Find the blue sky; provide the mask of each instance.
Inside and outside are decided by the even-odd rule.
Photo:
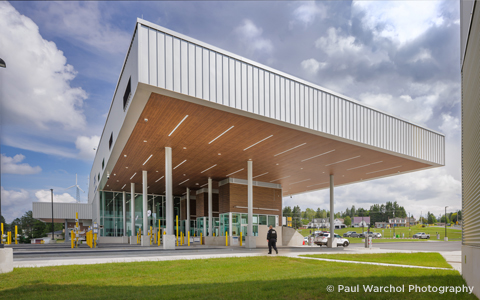
[[[50,201],[48,189],[55,188],[55,201],[74,201],[75,191],[63,188],[74,185],[77,172],[80,187],[85,190],[96,145],[100,136],[137,17],[144,19],[344,94],[374,107],[446,134],[446,167],[336,188],[336,209],[343,210],[351,205],[367,208],[372,204],[397,201],[417,217],[428,210],[440,215],[446,204],[453,210],[461,208],[460,132],[459,1],[348,1],[290,2],[286,1],[244,2],[222,1],[69,2],[0,2],[0,55],[7,63],[7,68],[0,70],[2,172],[1,176],[2,212],[9,222],[31,208],[32,201]],[[283,199],[285,205],[299,205],[303,208],[328,208],[328,195],[325,190]],[[81,193],[82,201],[87,202],[86,194]]]

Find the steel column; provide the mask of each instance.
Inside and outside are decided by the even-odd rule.
[[[127,236],[126,229],[126,193],[127,192],[123,191],[123,209],[123,236]]]
[[[172,147],[165,147],[165,175],[166,211],[166,231],[167,235],[174,235],[174,229],[173,210],[174,208],[173,203],[172,168]]]
[[[213,231],[213,218],[212,199],[212,180],[209,176],[208,181],[208,236],[213,236],[212,229]]]
[[[186,190],[186,220],[185,229],[185,233],[188,233],[190,230],[190,190],[188,187]]]
[[[250,159],[247,163],[247,168],[248,190],[247,195],[248,203],[248,211],[247,234],[249,237],[253,237],[253,163]]]
[[[131,185],[131,200],[130,204],[131,218],[131,236],[134,238],[136,238],[135,225],[135,183],[132,182]]]

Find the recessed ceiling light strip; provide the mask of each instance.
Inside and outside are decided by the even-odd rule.
[[[326,184],[330,182],[322,182],[324,183],[319,183],[308,186],[307,187],[307,188],[310,187],[318,185]]]
[[[379,163],[384,162],[382,161],[377,161],[379,162],[375,162],[373,163],[360,166],[348,169],[347,170],[347,171],[350,170],[356,169],[368,166]]]
[[[334,150],[336,149],[332,150],[329,151],[315,156],[302,160],[300,161],[302,162],[318,157],[323,155],[336,151]]]
[[[232,175],[244,170],[244,168],[241,169],[226,175],[227,178],[229,176]]]
[[[188,116],[187,114],[178,124],[172,131],[168,136],[171,136],[175,131],[183,122]]]
[[[280,180],[290,177],[292,176],[287,176],[285,177],[284,177],[270,181],[270,182],[274,182]]]
[[[160,181],[163,177],[164,179],[164,176],[161,177],[154,182],[156,182]]]
[[[186,182],[190,180],[188,179],[180,183],[178,184],[181,185]]]
[[[292,150],[302,146],[306,144],[307,143],[302,143],[304,144],[301,144],[289,149],[275,155],[274,156],[274,157],[285,153]]]
[[[290,185],[296,184],[307,181],[312,180],[310,179],[305,179],[307,180],[297,181],[299,182],[290,183]]]
[[[209,183],[207,182],[206,184],[199,186],[202,187],[203,187],[207,185]]]
[[[210,144],[212,143],[226,133],[234,127],[235,126],[231,126],[231,127],[222,133],[214,139],[208,143]]]
[[[401,165],[399,166],[394,167],[381,170],[370,172],[365,174],[370,174],[380,172],[389,170],[402,167]]]
[[[173,168],[174,169],[178,168],[178,167],[187,161],[188,160],[185,160],[183,161]]]
[[[218,165],[216,164],[202,171],[201,173],[203,173],[215,167],[216,166]]]
[[[362,156],[357,156],[355,157],[350,158],[343,160],[339,161],[329,164],[328,164],[324,166],[329,166],[335,164],[343,162],[357,158],[361,157]]]
[[[267,172],[253,177],[251,178],[256,178],[267,174],[270,172]]]
[[[267,137],[256,143],[251,145],[248,147],[244,149],[243,150],[243,151],[247,150],[252,147],[272,137],[274,135],[271,135]]]
[[[146,164],[153,155],[154,154],[150,155],[147,159],[143,164],[144,166]]]
[[[124,189],[126,185],[125,183],[121,189]]]
[[[136,172],[131,176],[130,181],[137,173]]]

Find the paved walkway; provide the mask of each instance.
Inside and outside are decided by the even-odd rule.
[[[14,268],[31,267],[38,267],[68,265],[81,265],[107,263],[129,262],[160,261],[202,259],[234,257],[243,257],[266,256],[267,248],[247,249],[240,247],[212,247],[198,246],[190,248],[181,248],[178,250],[164,250],[152,247],[143,248],[118,245],[113,245],[109,248],[101,249],[62,249],[22,248],[14,250]],[[440,253],[455,270],[461,272],[461,251],[435,251],[427,250],[423,251],[415,250],[384,249],[376,247],[370,249],[358,247],[337,248],[329,249],[316,247],[300,246],[301,247],[279,248],[280,256],[338,262],[376,265],[394,267],[420,268],[423,269],[441,269],[450,270],[452,269],[381,263],[349,261],[342,260],[300,257],[300,255],[315,254],[338,254],[342,253],[355,254],[378,253],[403,253],[436,252]],[[29,253],[31,255],[22,255]]]

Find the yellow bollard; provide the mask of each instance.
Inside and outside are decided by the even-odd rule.
[[[200,234],[200,243],[202,246],[202,231]]]
[[[71,237],[70,235],[71,243],[71,247],[73,250],[74,246],[74,241],[75,237],[74,239],[74,233],[72,229],[71,231]]]
[[[94,244],[94,248],[96,248],[97,232],[96,234],[95,232],[94,237],[94,242],[93,240]]]
[[[1,233],[0,240],[0,244],[3,244],[4,227],[4,225],[5,224],[1,223]]]
[[[15,238],[15,244],[18,244],[18,233],[17,224],[15,227],[15,235],[14,240]]]
[[[187,234],[188,236],[188,240],[187,241],[189,247],[190,245],[190,230]]]
[[[242,246],[242,233],[240,230],[240,246]]]
[[[11,245],[11,231],[8,232],[7,243],[9,245]]]
[[[181,243],[179,244],[183,245],[183,232],[181,232]]]
[[[178,214],[176,217],[176,235],[177,243],[177,247],[179,246],[178,235]]]
[[[225,234],[226,238],[226,246],[228,246],[228,233],[226,230]]]
[[[153,234],[153,230],[151,225],[150,227],[150,245],[152,245]]]
[[[213,237],[215,237],[215,233],[213,233]]]

